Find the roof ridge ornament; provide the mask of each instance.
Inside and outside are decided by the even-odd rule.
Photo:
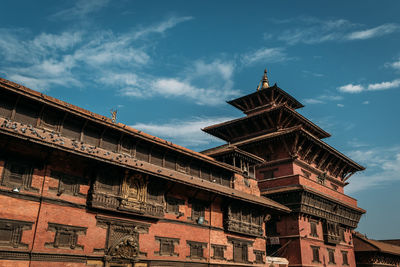
[[[263,76],[257,88],[257,92],[258,91],[261,89],[265,89],[269,87],[270,87],[269,82],[267,75],[267,68],[265,68]]]

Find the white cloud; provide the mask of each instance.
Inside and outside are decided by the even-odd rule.
[[[78,18],[83,18],[91,13],[97,12],[103,8],[108,4],[109,0],[78,0],[73,7],[66,9],[60,11],[50,16],[51,19],[57,19],[72,20]]]
[[[368,101],[363,101],[362,104],[367,105],[371,103]]]
[[[265,48],[265,47],[242,55],[241,60],[244,65],[249,65],[262,61],[266,63],[279,62],[286,61],[290,59],[285,52],[283,48]]]
[[[305,99],[302,101],[306,104],[321,104],[325,103],[325,102],[319,99],[307,98],[309,99]]]
[[[366,89],[370,91],[385,90],[393,88],[396,88],[400,86],[400,79],[397,79],[390,82],[383,82],[379,83],[371,84],[368,85],[368,89]]]
[[[220,117],[216,118],[193,118],[189,120],[173,120],[169,122],[161,124],[147,123],[138,123],[132,126],[132,127],[167,140],[180,145],[187,147],[195,148],[201,146],[209,145],[214,142],[218,142],[218,139],[208,134],[204,133],[201,129],[208,126],[226,121],[234,119],[229,117]]]
[[[353,151],[349,153],[350,157],[364,165],[367,169],[361,173],[355,175],[349,180],[350,184],[346,187],[345,186],[346,193],[352,193],[369,189],[376,187],[381,187],[390,186],[391,183],[400,181],[400,176],[398,175],[400,172],[400,146],[394,146],[390,148],[372,148],[370,147]]]
[[[396,24],[386,24],[382,25],[369,29],[360,31],[356,31],[348,34],[346,37],[349,40],[361,40],[368,39],[385,35],[390,34],[392,33],[400,30],[400,26]]]
[[[338,88],[339,90],[339,91],[347,93],[359,93],[365,90],[365,89],[362,85],[358,85],[348,84],[343,86],[342,86]]]
[[[290,45],[294,45],[299,43],[308,44],[316,44],[334,41],[346,41],[363,40],[381,36],[393,33],[400,29],[399,25],[392,23],[384,24],[370,29],[362,30],[355,30],[360,29],[361,25],[353,23],[344,19],[337,19],[323,20],[312,17],[298,17],[296,18],[288,19],[283,21],[281,20],[274,20],[271,22],[278,24],[285,24],[289,22],[297,27],[285,30],[276,35],[276,39],[283,41]],[[271,39],[271,33],[265,33],[264,35]]]
[[[98,83],[120,91],[129,91],[132,97],[136,89],[136,95],[141,96],[145,85],[150,85],[145,78],[138,79],[136,84],[132,86],[132,74],[129,78],[119,75],[126,73],[135,73],[144,76],[142,68],[151,64],[151,57],[148,50],[152,49],[152,40],[139,40],[151,33],[161,34],[178,24],[190,19],[190,17],[170,17],[158,24],[119,34],[115,34],[111,31],[92,31],[88,30],[72,31],[65,31],[57,34],[49,33],[41,33],[36,36],[25,30],[0,29],[1,38],[0,40],[1,72],[5,73],[6,77],[16,82],[20,82],[29,87],[41,91],[60,85],[65,87],[82,86],[79,81],[81,77],[90,82],[94,81]],[[100,5],[90,2],[93,6],[78,1],[76,5],[81,7],[79,12],[83,13],[100,8]],[[115,82],[120,86],[116,88],[114,84],[107,82],[106,78]],[[107,1],[100,1],[101,3],[105,5]],[[112,73],[115,77],[110,77]]]
[[[350,84],[339,87],[338,88],[339,91],[346,93],[360,93],[364,91],[378,91],[390,89],[400,87],[400,79],[395,79],[395,80],[387,82],[383,82],[379,83],[369,84],[365,86],[361,85],[356,85]]]
[[[339,103],[338,102],[337,107],[343,108],[341,107],[344,107],[344,104]]]
[[[188,21],[193,19],[193,17],[189,16],[185,16],[187,17],[171,17],[166,20],[154,25],[147,27],[144,28],[138,31],[134,34],[134,38],[137,39],[142,38],[152,33],[156,33],[161,34],[170,29],[176,26],[177,24]]]
[[[308,98],[303,100],[304,103],[307,104],[323,104],[327,102],[328,101],[339,101],[343,99],[343,97],[338,95],[327,94],[323,94],[315,98]]]

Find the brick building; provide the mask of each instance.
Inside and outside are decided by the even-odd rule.
[[[304,107],[301,103],[276,85],[270,86],[266,71],[256,91],[227,103],[244,112],[247,116],[208,127],[202,130],[224,140],[227,144],[204,151],[204,154],[237,167],[245,168],[251,175],[255,175],[262,195],[287,206],[292,209],[292,213],[273,217],[267,224],[268,245],[266,250],[269,255],[286,257],[289,261],[289,266],[325,266],[329,264],[339,266],[356,266],[352,238],[352,230],[356,228],[360,218],[365,211],[357,206],[357,201],[344,193],[343,189],[351,175],[364,168],[321,140],[331,135],[301,115],[295,110]],[[249,161],[238,161],[234,156],[239,153],[257,158],[264,162],[253,164]]]
[[[34,91],[4,79],[0,79],[0,266],[192,266],[266,266],[266,240],[265,221],[271,217],[286,216],[291,210],[285,206],[261,196],[255,176],[255,165],[264,163],[264,155],[258,156],[240,149],[230,151],[232,164],[220,162],[209,156],[189,150],[88,111]],[[350,203],[345,205],[358,212],[353,200],[341,194],[339,189],[334,193]],[[299,223],[306,224],[305,217],[296,214]],[[359,166],[345,161],[350,166]],[[297,179],[306,179],[296,174]],[[265,184],[260,180],[261,189]]]
[[[382,240],[380,241],[367,238],[368,237],[357,232],[354,232],[353,235],[355,256],[356,258],[356,263],[357,267],[376,267],[381,266],[396,267],[400,266],[400,244],[399,240]]]

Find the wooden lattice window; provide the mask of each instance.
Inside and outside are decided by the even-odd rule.
[[[213,251],[213,255],[212,257],[213,259],[226,260],[226,258],[224,256],[224,251],[226,250],[227,246],[223,245],[212,244],[211,246]]]
[[[310,229],[311,227],[310,235],[314,237],[318,237],[317,227],[318,223],[317,221],[310,221]]]
[[[155,238],[159,243],[160,244],[159,251],[153,252],[157,255],[164,256],[179,256],[179,254],[174,252],[175,250],[175,245],[180,243],[178,238],[158,237],[157,235]]]
[[[80,193],[80,185],[83,181],[82,177],[78,177],[59,172],[54,171],[50,174],[54,177],[59,179],[59,184],[58,188],[50,188],[51,190],[55,190],[57,191],[57,195],[66,194],[77,196],[84,196],[84,195]]]
[[[10,187],[15,187],[20,189],[22,188],[26,190],[31,189],[31,184],[33,169],[32,165],[27,162],[16,160],[8,160],[5,165],[2,177],[2,185]]]
[[[228,236],[228,240],[233,244],[233,261],[235,262],[248,263],[248,250],[249,246],[252,246],[253,242],[248,240],[240,239],[229,237]]]
[[[253,251],[255,255],[255,263],[260,264],[261,264],[265,263],[264,259],[265,251],[257,250],[253,250]]]
[[[75,226],[65,225],[54,223],[48,223],[48,231],[55,232],[54,242],[45,243],[45,247],[50,248],[61,248],[72,249],[83,250],[83,245],[78,244],[78,235],[86,235],[87,227],[79,227]]]
[[[0,219],[0,247],[26,248],[28,247],[28,245],[23,243],[21,243],[22,234],[24,230],[31,230],[32,228],[33,222],[20,221],[7,219]]]
[[[191,202],[190,200],[191,206],[191,217],[189,217],[187,218],[191,220],[199,223],[208,223],[205,219],[205,209],[207,205],[207,204],[201,201],[196,200],[192,200]],[[203,221],[201,222],[201,218],[202,218]]]
[[[345,235],[345,229],[341,227],[339,228],[340,240],[342,242],[346,242]]]
[[[333,249],[328,249],[328,256],[329,260],[328,263],[331,264],[335,264],[335,250]]]
[[[190,254],[188,257],[188,258],[193,259],[205,259],[204,254],[204,248],[207,248],[207,243],[192,241],[187,240],[187,244],[189,245],[190,249]]]
[[[349,265],[348,260],[348,252],[346,251],[341,251],[342,255],[343,266],[344,265]]]
[[[311,261],[315,262],[320,263],[320,259],[319,252],[320,247],[315,246],[311,246],[313,258],[313,260]]]
[[[166,198],[166,212],[169,213],[174,213],[178,215],[182,214],[179,211],[179,205],[184,205],[185,201],[184,200],[175,198],[169,196],[167,197]]]

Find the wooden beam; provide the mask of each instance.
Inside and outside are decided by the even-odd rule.
[[[296,152],[296,154],[300,154],[299,153],[302,149],[303,148],[303,144],[304,144],[306,140],[305,136],[300,142],[298,146],[298,148]]]
[[[320,148],[319,151],[318,149],[312,158],[311,158],[310,162],[313,163],[320,154],[321,150]]]
[[[344,182],[350,178],[351,176],[355,174],[355,171],[353,171],[349,173],[343,178],[343,182]]]
[[[292,152],[291,150],[292,155],[297,155],[297,146],[299,139],[299,133],[296,133],[295,136],[294,143],[293,141],[292,148]]]
[[[280,128],[281,126],[281,120],[283,112],[282,108],[279,113],[277,123],[277,127]]]
[[[313,145],[311,141],[309,145],[310,146],[308,146],[303,155],[303,160],[306,161],[307,161],[307,158],[313,147]]]
[[[262,105],[263,103],[261,97],[260,98],[260,93],[255,94],[257,95],[257,98],[259,102],[259,105]]]
[[[328,151],[325,151],[321,159],[318,163],[317,168],[320,169],[330,154]]]
[[[289,156],[292,156],[292,154],[287,143],[285,139],[287,138],[282,137],[284,138],[280,138],[282,139],[282,143],[283,143],[285,148],[288,153]]]
[[[276,125],[272,119],[271,118],[269,113],[266,113],[266,116],[271,126],[271,128],[275,128],[276,126]]]

